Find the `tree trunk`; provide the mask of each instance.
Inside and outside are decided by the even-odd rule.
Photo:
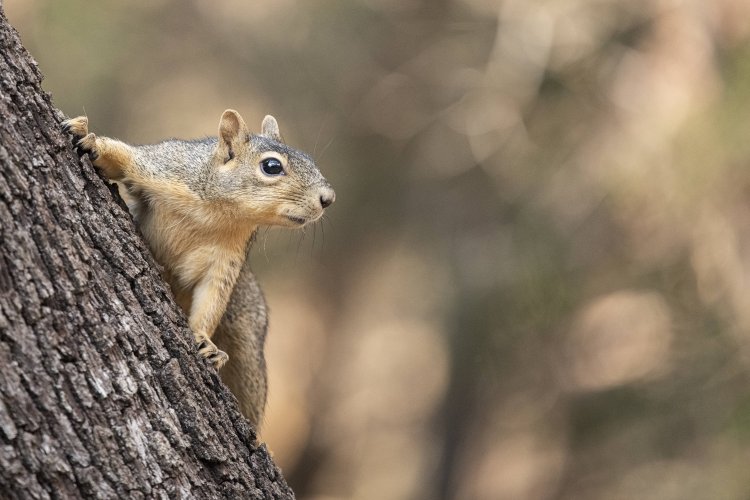
[[[41,87],[41,74],[9,25],[0,6],[0,297],[0,498],[293,498],[293,494],[240,412],[234,399],[211,366],[197,355],[185,317],[177,306],[119,197],[115,198],[87,160],[80,163],[58,126],[63,117]]]

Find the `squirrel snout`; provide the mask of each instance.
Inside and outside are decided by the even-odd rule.
[[[323,187],[320,191],[320,195],[319,199],[321,205],[324,209],[331,205],[335,200],[335,193],[333,189],[329,187]]]

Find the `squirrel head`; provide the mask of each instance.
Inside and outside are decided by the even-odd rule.
[[[251,134],[243,119],[237,111],[229,109],[223,113],[220,120],[218,142],[212,158],[212,169],[215,175],[216,194],[224,201],[228,201],[238,208],[241,215],[250,219],[256,224],[301,227],[320,218],[325,210],[335,199],[335,193],[310,156],[283,143],[277,122],[273,116],[268,115],[263,119],[260,134]]]

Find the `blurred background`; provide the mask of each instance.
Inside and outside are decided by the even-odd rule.
[[[274,229],[260,233],[252,261],[270,302],[270,402],[262,435],[300,499],[742,499],[750,497],[750,88],[750,3],[744,0],[277,0],[273,2],[180,0],[100,1],[4,0],[7,15],[38,62],[57,105],[69,116],[87,113],[96,132],[136,143],[215,134],[222,110],[237,108],[256,132],[265,113],[275,114],[287,143],[312,153],[338,194],[325,222],[302,232]]]

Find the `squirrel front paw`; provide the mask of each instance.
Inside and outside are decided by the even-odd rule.
[[[198,349],[198,353],[203,357],[208,359],[215,367],[218,371],[228,360],[228,355],[224,352],[218,349],[218,348],[207,336],[195,334],[195,339]]]
[[[85,116],[79,116],[74,118],[69,119],[62,122],[61,127],[64,133],[70,133],[78,139],[82,138],[88,134],[88,118]]]
[[[62,122],[62,131],[73,135],[73,143],[76,148],[76,152],[80,157],[87,153],[92,162],[97,159],[99,155],[97,151],[97,138],[95,134],[88,132],[88,118],[85,116],[80,116],[75,118],[69,119]]]
[[[93,162],[98,159],[99,155],[97,145],[97,136],[93,133],[89,133],[75,143],[78,155],[81,156],[84,154],[89,154],[89,159]]]

